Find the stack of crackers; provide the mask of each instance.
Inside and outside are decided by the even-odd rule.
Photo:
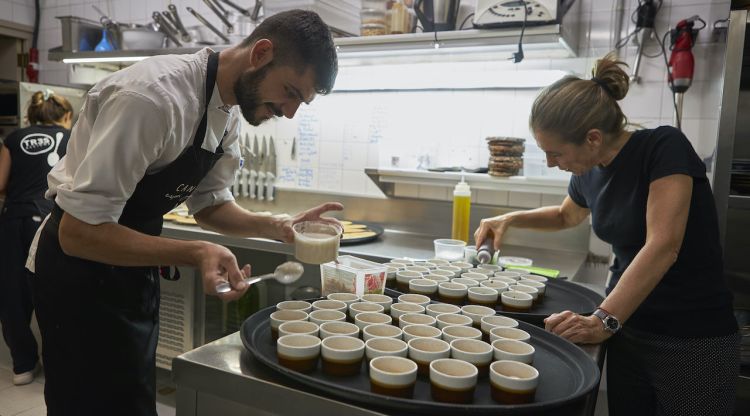
[[[523,166],[523,154],[525,149],[524,142],[525,140],[521,138],[503,137],[488,137],[487,140],[490,153],[488,168],[488,173],[493,176],[498,176],[505,177],[518,175],[520,170]]]

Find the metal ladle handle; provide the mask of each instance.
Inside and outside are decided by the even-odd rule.
[[[251,285],[258,282],[275,276],[275,272],[255,277],[250,277],[243,279],[246,285]],[[218,294],[229,293],[232,289],[232,288],[229,282],[223,282],[215,286],[215,289]]]

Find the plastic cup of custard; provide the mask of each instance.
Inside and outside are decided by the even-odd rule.
[[[343,230],[339,225],[318,221],[307,221],[294,224],[293,228],[295,239],[295,256],[299,261],[310,264],[323,264],[337,259],[341,235]]]

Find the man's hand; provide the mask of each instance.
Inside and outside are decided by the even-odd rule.
[[[329,211],[340,211],[344,208],[342,204],[335,202],[328,202],[300,213],[284,221],[281,226],[281,240],[287,243],[294,243],[294,234],[292,228],[294,224],[306,221],[320,221],[337,225],[343,228],[338,220],[334,218],[329,218],[321,217],[322,214]]]
[[[601,319],[595,316],[585,316],[579,315],[570,311],[563,311],[563,312],[551,315],[544,320],[545,325],[545,329],[571,341],[578,344],[595,344],[602,343],[612,335],[610,332],[605,330]]]
[[[243,279],[250,276],[251,272],[251,265],[245,265],[240,271],[235,255],[228,249],[222,246],[204,241],[198,253],[199,259],[197,265],[201,272],[202,276],[204,293],[214,295],[225,301],[236,300],[243,296],[249,287],[244,283]],[[225,281],[229,282],[233,290],[223,294],[216,294],[216,285]]]

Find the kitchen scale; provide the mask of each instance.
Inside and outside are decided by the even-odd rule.
[[[574,0],[531,0],[527,1],[515,0],[478,0],[473,22],[474,27],[483,29],[492,28],[515,27],[524,25],[524,9],[526,13],[526,25],[542,25],[559,23],[564,15],[574,2]]]

